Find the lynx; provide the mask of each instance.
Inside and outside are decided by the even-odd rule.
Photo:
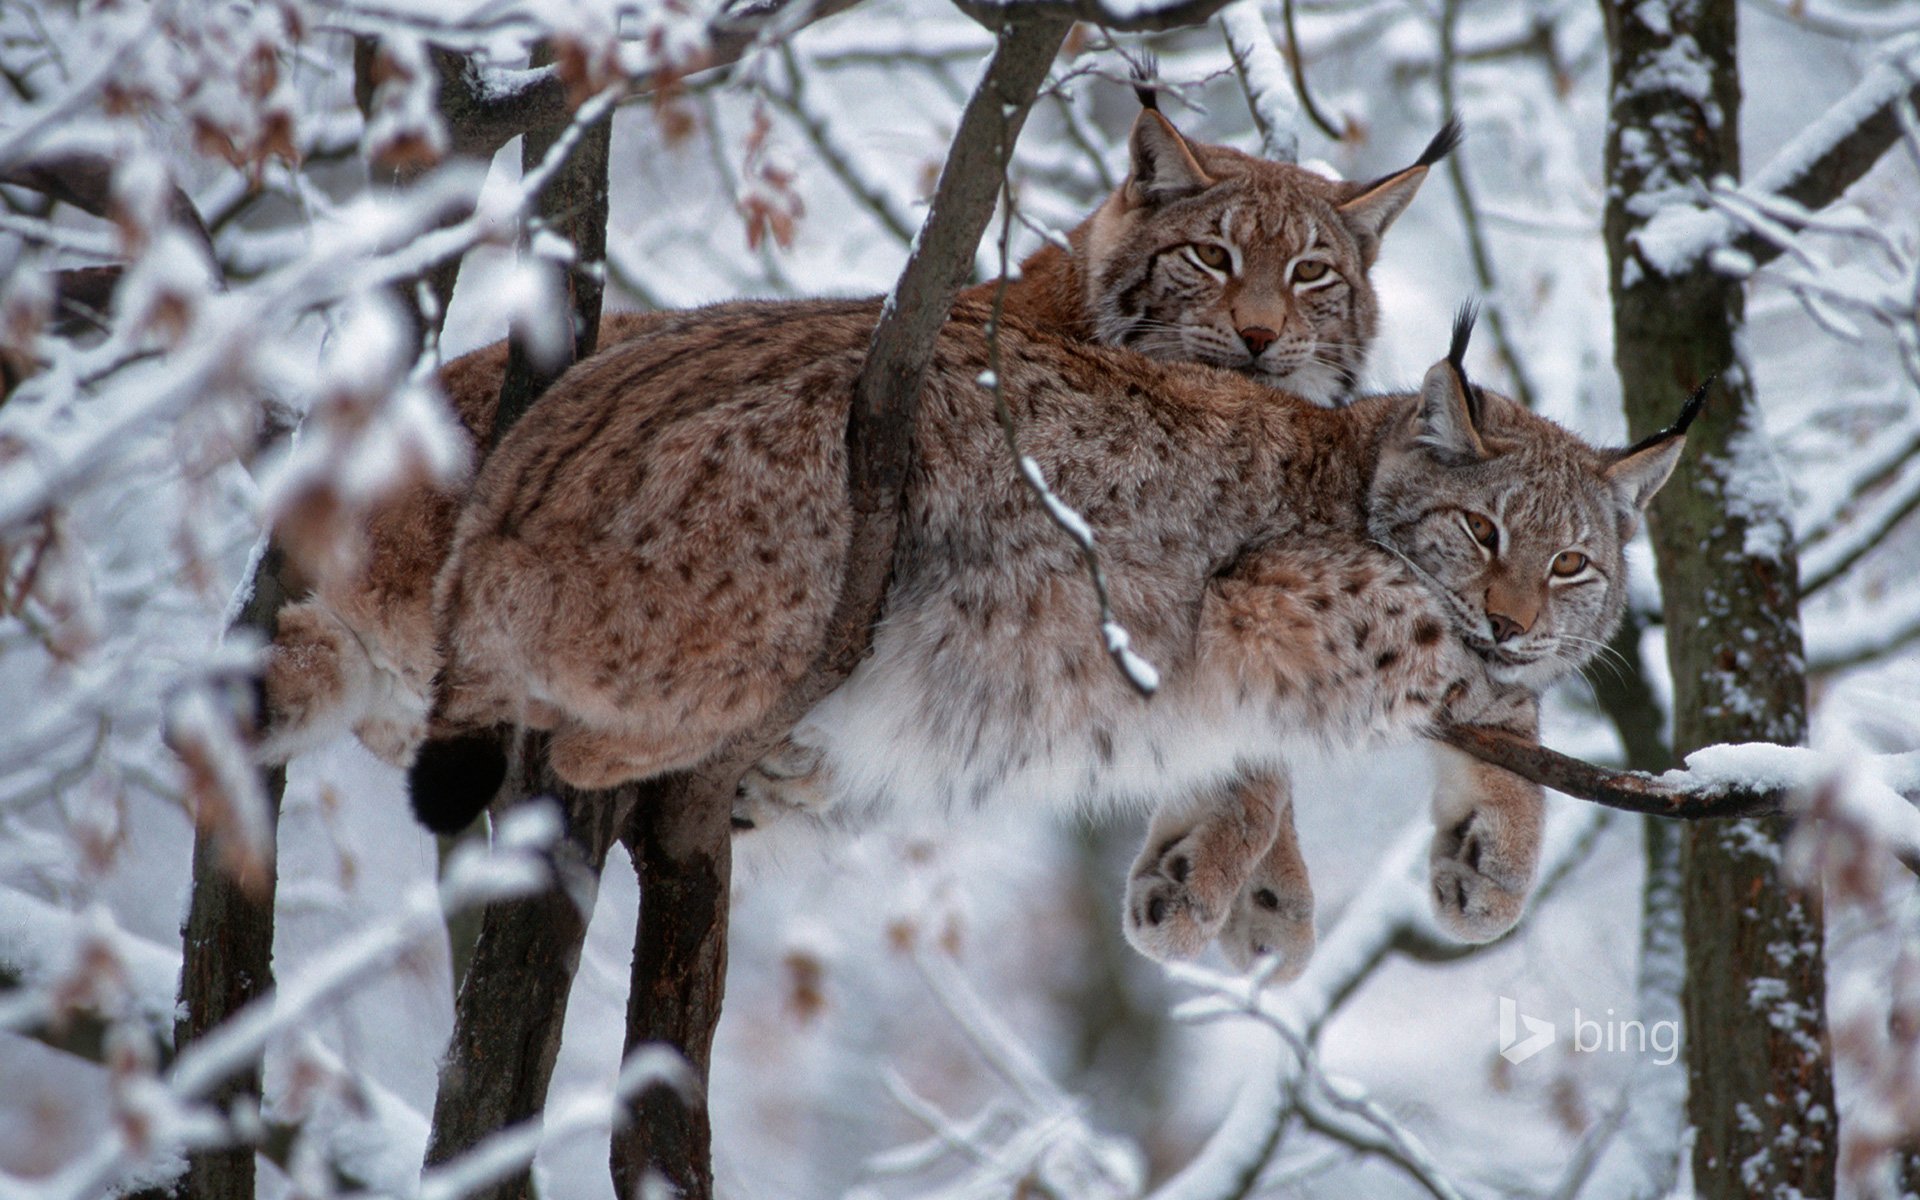
[[[1338,184],[1290,164],[1267,163],[1225,147],[1190,142],[1148,102],[1130,132],[1133,168],[1127,181],[1069,236],[1072,252],[1049,247],[1032,256],[1005,290],[1008,312],[1057,335],[1127,345],[1160,359],[1185,359],[1229,367],[1323,404],[1344,401],[1374,336],[1378,310],[1367,275],[1386,229],[1412,199],[1430,167],[1458,143],[1458,127],[1449,123],[1414,164],[1367,184]],[[466,486],[413,485],[378,504],[366,524],[360,566],[318,579],[311,595],[282,611],[265,670],[263,760],[281,761],[352,729],[375,755],[403,765],[423,735],[428,689],[437,664],[429,599]],[[477,457],[488,443],[507,357],[503,342],[451,361],[438,376]],[[659,321],[653,315],[623,314],[606,318],[601,344],[612,345],[640,335]],[[983,284],[973,296],[988,299],[995,284]]]
[[[869,656],[754,774],[755,786],[835,822],[862,822],[890,807],[955,812],[1002,800],[1080,810],[1153,805],[1150,834],[1129,882],[1124,927],[1136,946],[1158,958],[1191,956],[1216,937],[1237,962],[1277,951],[1293,970],[1311,939],[1311,890],[1289,823],[1284,747],[1302,739],[1349,745],[1418,737],[1441,721],[1479,723],[1535,737],[1537,692],[1584,662],[1616,623],[1626,595],[1621,548],[1682,450],[1685,423],[1628,450],[1599,450],[1504,398],[1469,385],[1463,365],[1469,321],[1415,394],[1374,396],[1334,410],[1286,399],[1239,375],[1048,338],[1015,322],[1000,331],[1001,385],[1029,456],[1098,534],[1117,616],[1164,682],[1145,700],[1105,660],[1095,602],[1075,546],[1050,524],[1006,452],[987,387],[986,310],[965,303],[943,333],[923,396],[892,581]],[[758,721],[809,666],[839,585],[851,524],[842,429],[876,306],[822,301],[806,308],[742,303],[681,315],[571,372],[505,441],[480,474],[434,598],[446,661],[437,686],[435,732],[410,776],[417,813],[434,828],[462,825],[491,797],[447,785],[473,777],[470,751],[502,741],[460,732],[509,724],[551,730],[550,764],[567,781],[591,789],[691,766]],[[1532,882],[1542,826],[1539,788],[1445,750],[1433,802],[1432,899],[1442,926],[1467,941],[1494,938],[1517,920]]]

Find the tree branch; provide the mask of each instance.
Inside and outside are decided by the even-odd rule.
[[[640,874],[645,907],[637,934],[627,1018],[627,1049],[654,1040],[679,1047],[704,1079],[724,990],[732,796],[743,771],[788,732],[803,714],[848,676],[866,652],[890,573],[921,385],[952,303],[970,276],[976,248],[992,214],[1009,152],[1069,26],[1066,20],[1039,19],[1006,25],[980,84],[964,111],[924,223],[883,311],[854,390],[848,418],[849,496],[855,519],[842,586],[819,651],[807,674],[752,733],[736,739],[698,770],[641,783],[625,839]],[[664,1169],[682,1194],[696,1200],[713,1195],[707,1114],[663,1096],[649,1095],[613,1141],[615,1190],[633,1195],[650,1169]]]
[[[1768,744],[1710,747],[1689,755],[1688,769],[1655,776],[1645,772],[1600,767],[1501,731],[1478,726],[1448,725],[1436,732],[1437,740],[1543,786],[1611,808],[1674,820],[1812,815],[1832,798],[1811,804],[1805,797],[1852,789],[1855,794],[1848,814],[1864,825],[1904,865],[1920,875],[1920,813],[1904,796],[1920,791],[1920,753],[1845,763],[1845,773],[1856,778],[1842,780],[1843,765],[1812,749]],[[1733,750],[1761,750],[1770,756],[1763,762],[1722,763],[1721,771],[1699,760],[1702,755]]]
[[[567,86],[555,68],[515,72],[509,85],[466,60],[458,72],[443,72],[441,105],[448,118],[452,153],[488,159],[511,139],[533,130],[564,125],[570,114]],[[707,28],[707,49],[692,73],[726,67],[738,61],[772,29],[788,33],[853,7],[859,0],[751,0],[722,12]],[[659,72],[650,72],[628,80],[625,96],[644,94],[665,81]]]
[[[1531,781],[1573,797],[1629,812],[1685,820],[1778,814],[1787,811],[1784,790],[1748,791],[1721,786],[1677,787],[1645,771],[1606,769],[1501,731],[1478,726],[1450,725],[1439,730],[1438,740]]]

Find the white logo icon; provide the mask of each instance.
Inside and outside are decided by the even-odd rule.
[[[1500,1052],[1509,1062],[1517,1065],[1551,1045],[1555,1038],[1555,1026],[1550,1022],[1520,1013],[1514,998],[1500,996],[1499,1001],[1499,1040]],[[1518,1028],[1523,1023],[1529,1036],[1520,1041]]]

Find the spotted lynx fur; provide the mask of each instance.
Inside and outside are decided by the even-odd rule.
[[[829,820],[859,823],[891,807],[953,812],[1000,800],[1068,809],[1151,806],[1150,836],[1128,884],[1126,933],[1154,957],[1189,957],[1217,936],[1236,960],[1311,945],[1311,893],[1290,825],[1284,754],[1290,740],[1352,745],[1416,738],[1441,721],[1481,723],[1533,738],[1538,691],[1583,664],[1616,623],[1626,592],[1621,548],[1682,448],[1682,428],[1625,451],[1600,450],[1465,379],[1465,326],[1416,394],[1371,397],[1333,411],[1282,398],[1241,376],[1048,338],[1016,322],[1001,333],[1001,381],[1026,451],[1097,533],[1118,618],[1164,680],[1150,701],[1124,683],[1099,645],[1098,614],[1075,547],[1047,519],[1010,461],[985,387],[984,309],[969,302],[948,323],[925,386],[892,581],[870,655],[755,773],[757,785]],[[693,765],[760,719],[810,665],[839,585],[851,527],[842,429],[876,305],[819,301],[803,307],[740,303],[677,316],[570,373],[505,441],[481,472],[435,594],[445,660],[435,703],[439,734],[509,724],[550,730],[551,766],[574,785],[598,788]],[[1517,921],[1533,880],[1542,827],[1538,787],[1443,750],[1431,857],[1434,907],[1444,928],[1469,941],[1495,937]],[[459,824],[489,797],[445,791],[446,742],[434,742],[414,767],[414,803],[428,824]]]
[[[1069,236],[1072,252],[1049,247],[1030,258],[1004,298],[1010,313],[1061,336],[1129,345],[1157,358],[1206,362],[1238,370],[1321,403],[1344,401],[1374,335],[1377,307],[1367,275],[1384,232],[1415,194],[1430,166],[1456,144],[1457,127],[1444,128],[1415,164],[1366,184],[1336,183],[1292,165],[1264,162],[1227,148],[1190,142],[1152,107],[1146,107],[1129,135],[1134,167],[1127,181]],[[364,553],[354,567],[317,578],[310,595],[283,610],[265,668],[263,760],[279,761],[352,730],[379,757],[404,764],[423,735],[428,691],[437,664],[429,599],[467,484],[452,485],[414,484],[377,504],[364,527]],[[449,363],[438,376],[477,460],[489,441],[508,350],[499,342]],[[654,315],[618,314],[602,322],[601,345],[616,345],[654,327]],[[1209,267],[1200,255],[1226,255],[1227,267]],[[997,285],[985,283],[973,292],[983,298]]]

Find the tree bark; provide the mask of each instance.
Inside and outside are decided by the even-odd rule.
[[[941,326],[971,272],[973,255],[992,214],[1013,144],[1070,24],[1049,16],[1001,26],[996,51],[962,116],[924,224],[869,346],[848,414],[849,491],[856,522],[840,594],[813,667],[760,728],[726,748],[700,770],[647,782],[625,838],[641,880],[642,906],[629,1003],[626,1049],[662,1041],[681,1050],[704,1085],[724,990],[732,799],[740,774],[824,695],[844,680],[866,652],[892,561],[919,393]],[[636,1195],[650,1171],[669,1179],[685,1200],[709,1200],[713,1193],[708,1117],[656,1092],[630,1106],[631,1121],[615,1133],[612,1158],[616,1194]]]
[[[565,787],[545,769],[544,738],[525,739],[518,767],[508,785],[515,796],[550,795],[561,807],[567,831],[554,856],[561,888],[485,907],[470,966],[459,988],[453,1035],[441,1071],[426,1162],[430,1165],[446,1162],[506,1126],[535,1117],[542,1110],[558,1053],[569,992],[578,967],[593,900],[608,852],[619,832],[633,793],[581,793]],[[474,1195],[476,1200],[531,1200],[531,1175],[526,1171]]]
[[[1718,377],[1674,477],[1648,516],[1662,586],[1676,709],[1675,748],[1681,754],[1713,743],[1766,740],[1794,745],[1805,735],[1805,695],[1795,564],[1781,481],[1767,451],[1749,371],[1738,351],[1744,304],[1741,285],[1696,262],[1669,275],[1635,243],[1634,234],[1663,203],[1687,203],[1690,188],[1739,171],[1735,0],[1604,0],[1612,69],[1612,103],[1606,152],[1609,183],[1606,219],[1618,365],[1630,431],[1642,436],[1666,425],[1687,392],[1705,378]],[[1781,870],[1782,817],[1691,823],[1685,831],[1683,893],[1688,970],[1684,994],[1695,1193],[1704,1199],[1832,1195],[1837,1157],[1837,1127],[1824,1008],[1823,934],[1820,895],[1791,886]]]
[[[604,291],[604,266],[609,200],[609,158],[612,122],[610,116],[583,133],[565,162],[548,183],[538,198],[538,214],[547,226],[566,237],[575,249],[574,262],[565,275],[567,307],[572,327],[565,354],[552,362],[539,362],[529,353],[523,336],[516,332],[509,340],[509,356],[492,434],[492,445],[497,446],[508,430],[567,368],[594,353],[597,343]],[[535,171],[568,125],[564,118],[559,123],[525,133],[522,152],[522,172]],[[535,67],[552,61],[551,46],[543,43],[532,58]],[[521,253],[528,253],[530,238],[522,237]]]
[[[564,1017],[604,861],[634,800],[633,789],[588,794],[567,787],[545,767],[545,738],[523,739],[519,767],[506,786],[514,804],[534,795],[552,796],[561,807],[568,832],[559,853],[562,878],[575,880],[574,886],[483,909],[469,954],[456,944],[453,957],[467,968],[456,975],[455,1026],[441,1070],[427,1155],[428,1165],[443,1163],[508,1125],[535,1117],[545,1103],[562,1036]],[[513,337],[490,442],[493,447],[569,365],[595,352],[605,291],[599,271],[605,257],[611,118],[586,131],[538,198],[539,218],[574,244],[575,261],[566,278],[571,337],[559,362],[535,362],[518,334]],[[554,125],[525,133],[522,169],[535,170],[567,127],[569,116],[562,108]],[[519,1200],[530,1195],[531,1173],[524,1171],[480,1194],[486,1200]],[[450,924],[450,941],[461,933]]]
[[[189,911],[182,927],[182,969],[173,1053],[177,1054],[273,987],[272,963],[276,870],[270,856],[260,877],[236,878],[221,851],[221,831],[202,822],[195,831]],[[250,1144],[190,1154],[186,1173],[171,1186],[139,1192],[133,1200],[152,1200],[164,1196],[182,1196],[200,1200],[254,1200],[256,1178],[255,1148]],[[252,592],[237,625],[271,635],[278,612],[287,599],[284,555],[272,544],[256,568]],[[220,1110],[258,1106],[261,1093],[261,1064],[254,1063],[237,1072],[209,1097]],[[262,784],[269,807],[269,830],[276,828],[287,779],[284,766],[266,769]]]

